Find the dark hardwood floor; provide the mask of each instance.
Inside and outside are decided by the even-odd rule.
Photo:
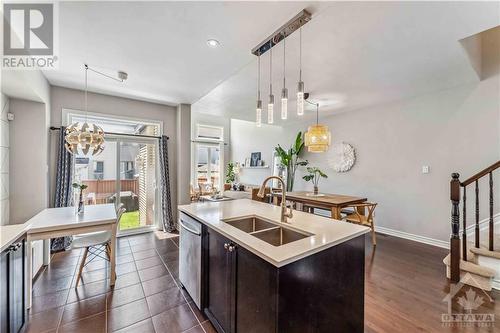
[[[211,333],[215,332],[205,317],[196,309],[189,296],[178,287],[178,238],[160,232],[120,238],[118,242],[117,272],[118,278],[116,287],[111,290],[106,279],[109,274],[104,261],[96,260],[85,268],[82,285],[74,289],[75,274],[81,251],[71,251],[54,255],[52,263],[39,276],[34,286],[33,306],[25,332],[168,332]],[[448,311],[447,303],[443,301],[451,288],[444,274],[445,270],[442,260],[447,250],[379,234],[377,248],[373,250],[368,236],[366,240],[365,332],[500,332],[500,305],[486,301],[488,296],[500,300],[500,293],[492,292],[486,295],[474,290],[485,301],[474,313],[493,313],[497,319],[495,327],[483,328],[444,327],[440,317]],[[464,287],[453,299],[453,312],[464,312],[458,301],[470,287]],[[334,327],[330,332],[337,332]]]

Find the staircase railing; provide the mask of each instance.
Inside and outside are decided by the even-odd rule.
[[[480,247],[479,205],[479,180],[488,175],[489,177],[489,221],[488,225],[489,231],[489,238],[488,247],[491,252],[494,248],[494,215],[493,178],[493,171],[500,167],[500,160],[488,167],[462,182],[460,182],[458,173],[453,173],[450,185],[450,197],[452,205],[451,214],[451,227],[452,231],[450,241],[450,280],[457,283],[460,279],[460,263],[461,257],[460,252],[460,237],[459,233],[460,225],[460,208],[459,210],[461,191],[463,187],[463,200],[462,204],[463,216],[462,247],[462,256],[464,261],[467,261],[467,224],[466,217],[467,195],[466,190],[468,185],[475,183],[475,239],[474,244],[476,248]]]

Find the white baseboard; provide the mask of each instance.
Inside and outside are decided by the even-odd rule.
[[[484,219],[479,222],[479,226],[480,232],[481,232],[488,229],[489,227],[489,218],[485,218],[487,219]],[[467,226],[466,231],[467,236],[469,237],[474,235],[475,231],[475,222],[474,224]],[[494,224],[495,228],[500,225],[500,213],[498,213],[493,216]],[[463,230],[463,228],[461,228],[459,233],[461,234]],[[463,218],[461,215],[461,219]]]
[[[426,244],[443,248],[449,249],[449,241],[439,240],[423,236],[417,235],[396,230],[388,228],[383,227],[375,226],[375,230],[379,233],[397,237],[414,241]]]

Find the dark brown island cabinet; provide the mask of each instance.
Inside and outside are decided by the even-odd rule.
[[[0,254],[0,333],[16,333],[21,332],[26,320],[26,290],[25,286],[26,258],[26,239],[23,237],[16,241]]]
[[[202,287],[201,308],[219,333],[302,333],[363,332],[364,326],[364,234],[278,268],[200,222],[202,226]]]

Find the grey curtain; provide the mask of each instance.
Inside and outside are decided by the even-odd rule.
[[[173,218],[171,203],[170,183],[169,176],[168,144],[168,139],[166,136],[162,136],[159,143],[159,160],[160,164],[161,186],[160,188],[161,192],[161,206],[163,218],[163,230],[166,232],[171,232],[177,230],[176,224]]]
[[[56,164],[56,177],[55,200],[55,207],[68,207],[72,205],[72,154],[67,151],[64,145],[65,143],[65,127],[61,127],[59,134],[58,148],[58,152]],[[57,252],[65,250],[71,243],[73,237],[59,237],[51,240],[51,252]]]

